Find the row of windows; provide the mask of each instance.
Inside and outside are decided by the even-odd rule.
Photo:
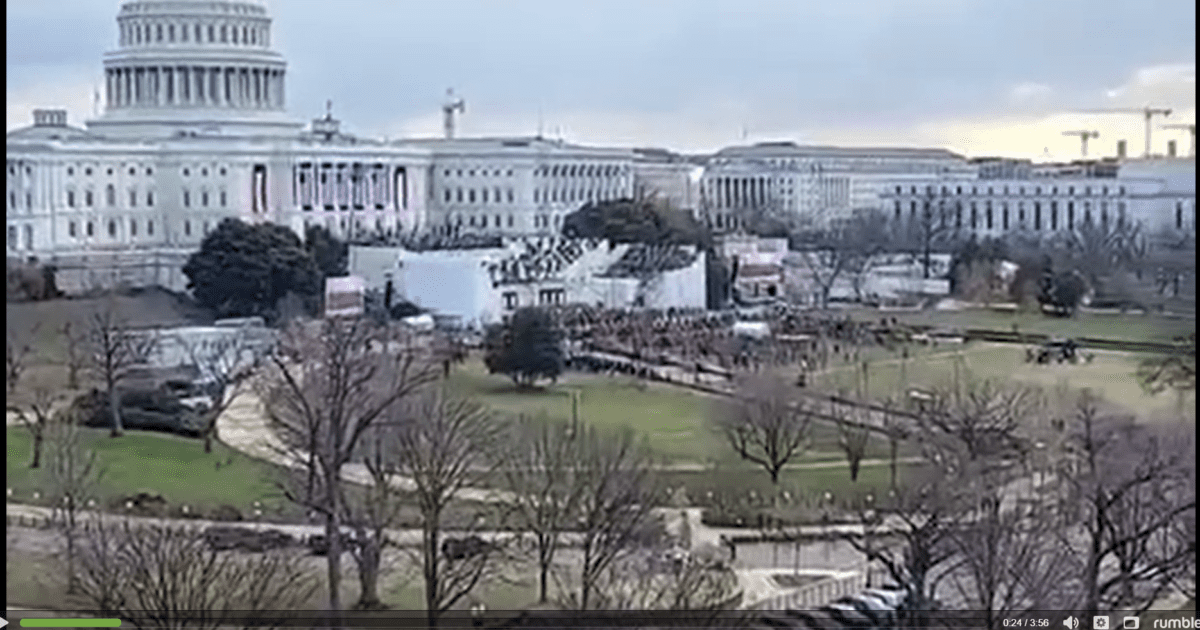
[[[1012,227],[1029,225],[1028,220],[1032,219],[1032,229],[1037,230],[1047,229],[1056,230],[1060,229],[1059,203],[1055,201],[1049,202],[1044,222],[1042,203],[1035,203],[1028,214],[1024,204],[1019,204],[1014,216],[1008,203],[999,204],[999,221],[997,221],[996,209],[989,200],[981,210],[977,202],[971,202],[968,209],[958,202],[952,209],[943,207],[935,211],[927,207],[920,209],[915,201],[909,204],[909,221],[925,220],[933,222],[941,228],[949,228],[952,222],[954,228],[959,229],[969,226],[970,229],[996,229],[1007,230]],[[1062,225],[1067,229],[1075,229],[1077,216],[1075,202],[1066,202]],[[1092,205],[1084,202],[1080,221],[1087,224],[1093,221]],[[1118,204],[1116,221],[1121,225],[1127,220],[1127,208],[1123,202]],[[1107,226],[1111,219],[1107,203],[1100,205],[1100,223]],[[903,204],[897,200],[894,204],[894,217],[898,221],[903,218]],[[1177,211],[1177,227],[1181,227],[1181,213]]]
[[[447,215],[446,220],[446,225],[456,225],[461,226],[465,224],[474,227],[485,228],[489,227],[489,215],[484,214],[480,215],[467,215],[465,223],[463,215],[459,214],[453,216]],[[491,226],[497,228],[504,227],[502,215],[496,214],[491,216],[492,220]],[[507,227],[514,227],[515,221],[514,215],[508,213],[507,218]]]
[[[1127,192],[1125,185],[1111,189],[1116,195],[1125,196]],[[1096,187],[1100,196],[1108,196],[1111,190],[1108,186]],[[1092,196],[1094,189],[1090,186],[1085,186],[1080,188],[1083,196]],[[1030,194],[1043,195],[1043,188],[1039,186],[1029,188]],[[924,194],[929,195],[935,194],[936,186],[924,186]],[[1068,186],[1065,195],[1076,195],[1076,186]],[[981,188],[977,186],[972,186],[969,195],[979,195]],[[942,195],[950,195],[950,187],[943,186],[939,189]],[[1017,195],[1022,196],[1026,194],[1026,187],[1016,187]],[[954,194],[963,195],[965,190],[963,186],[956,186]],[[986,195],[996,195],[996,187],[988,186]],[[1003,186],[1001,195],[1009,196],[1011,190],[1009,186]],[[1050,188],[1049,194],[1055,195],[1059,194],[1059,188],[1055,186]],[[909,194],[918,195],[918,186],[911,186]],[[896,185],[895,194],[899,195],[904,194],[902,186]]]
[[[75,175],[75,166],[67,166],[66,173],[69,177]],[[138,168],[134,167],[128,167],[127,174],[130,176],[136,176]],[[84,167],[84,176],[93,176],[93,169],[90,167]],[[144,174],[147,176],[153,176],[153,169],[150,167],[144,167]],[[111,177],[114,173],[114,168],[110,167],[106,169],[106,174]]]
[[[181,200],[183,207],[191,207],[192,199],[190,190],[185,189],[181,191]],[[210,192],[207,190],[202,190],[199,195],[200,207],[208,207],[210,204]],[[218,194],[219,206],[223,208],[228,206],[228,198],[227,191],[221,190]]]
[[[613,198],[617,196],[616,191],[591,189],[587,190],[573,189],[562,190],[556,189],[534,189],[533,194],[533,203],[569,203],[587,201],[595,201],[607,198]]]
[[[192,170],[188,167],[182,167],[181,171],[182,177],[190,177]],[[209,171],[208,167],[200,167],[199,172],[201,177],[206,177],[209,175]],[[227,175],[227,169],[223,166],[216,169],[219,176],[223,177]]]
[[[80,236],[91,237],[95,236],[95,221],[84,221],[82,233],[76,221],[69,221],[67,227],[68,236],[72,238],[79,238]],[[110,218],[107,222],[107,233],[110,238],[117,238],[119,220]],[[129,236],[134,237],[139,236],[139,220],[132,217],[129,221]],[[155,236],[155,221],[148,218],[145,222],[145,235],[150,236]],[[184,220],[182,227],[185,236],[192,236],[192,225],[191,220]],[[203,221],[203,234],[207,235],[212,230],[212,224],[208,221]]]
[[[491,190],[490,197],[488,188],[479,188],[477,196],[477,189],[448,188],[444,189],[443,201],[447,203],[455,202],[464,203],[479,203],[515,203],[515,193],[510,187],[504,191],[506,194],[502,196],[502,188],[496,187]]]
[[[476,177],[477,171],[480,177],[501,177],[503,176],[512,177],[514,173],[512,169],[505,171],[498,169],[466,169],[460,169],[453,170],[449,169],[444,169],[443,173],[444,177],[451,177],[452,173],[458,177],[463,177],[465,172],[467,177]]]
[[[611,177],[626,173],[626,168],[615,165],[547,165],[535,168],[535,175],[541,177]]]
[[[192,23],[188,24],[160,23],[145,24],[139,23],[126,23],[121,27],[121,45],[135,44],[188,42],[205,43],[228,43],[246,45],[267,45],[267,27],[228,23],[218,24],[210,24]]]
[[[105,197],[106,205],[110,207],[116,206],[117,201],[116,188],[112,185],[108,185],[105,190]],[[76,191],[69,188],[66,192],[66,202],[67,206],[72,208],[77,207],[77,196]],[[128,207],[137,207],[139,197],[137,189],[130,189],[128,192]],[[94,196],[93,191],[89,189],[84,191],[83,199],[85,207],[94,207]],[[155,199],[154,191],[150,190],[145,193],[145,205],[148,207],[154,207]]]

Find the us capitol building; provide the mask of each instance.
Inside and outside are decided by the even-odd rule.
[[[33,125],[6,134],[7,257],[55,264],[59,287],[69,292],[122,284],[137,286],[155,284],[178,290],[187,284],[180,268],[206,235],[225,217],[287,225],[302,235],[306,225],[323,224],[337,234],[357,236],[462,231],[528,235],[555,233],[563,215],[587,201],[628,197],[635,190],[635,161],[658,183],[673,178],[683,184],[675,203],[689,204],[687,187],[699,167],[641,155],[633,150],[584,147],[538,137],[380,141],[357,138],[341,131],[331,112],[307,125],[286,115],[287,62],[271,45],[271,19],[264,7],[252,1],[126,1],[118,11],[118,48],[104,55],[104,112],[81,128],[69,124],[65,110],[35,110]]]
[[[541,137],[453,138],[453,112],[464,109],[460,101],[445,104],[446,137],[387,141],[359,138],[342,131],[331,110],[307,124],[286,115],[287,62],[271,48],[271,17],[255,0],[138,0],[122,3],[118,16],[118,47],[104,56],[104,113],[81,128],[69,124],[65,110],[34,110],[33,125],[6,134],[7,258],[53,264],[59,288],[71,293],[118,285],[186,288],[182,265],[223,217],[286,225],[302,235],[307,225],[324,225],[337,235],[353,238],[433,233],[475,233],[519,238],[557,235],[563,217],[587,202],[652,195],[692,213],[720,234],[740,231],[747,217],[772,208],[821,223],[872,206],[902,221],[928,200],[937,204],[958,228],[992,236],[1020,228],[1035,233],[1066,229],[1094,214],[1097,221],[1132,219],[1155,231],[1195,233],[1195,158],[1172,155],[1043,166],[1001,158],[969,159],[942,149],[816,147],[777,141],[724,149],[706,158],[686,157],[665,150],[587,147]]]

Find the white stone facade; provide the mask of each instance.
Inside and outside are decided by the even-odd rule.
[[[1049,176],[1010,179],[936,178],[921,182],[894,180],[886,184],[882,206],[892,219],[903,222],[916,220],[922,215],[925,202],[932,203],[933,216],[951,228],[984,236],[995,236],[1012,231],[1047,233],[1073,229],[1089,219],[1098,224],[1125,221],[1140,224],[1151,233],[1195,231],[1195,169],[1193,159],[1153,160],[1131,160],[1122,164],[1117,177]]]
[[[181,267],[209,231],[226,217],[288,225],[301,235],[306,225],[319,224],[342,236],[457,231],[519,235],[557,233],[563,216],[587,202],[632,197],[636,157],[632,151],[584,147],[539,138],[372,141],[344,135],[330,113],[309,127],[285,114],[286,61],[271,48],[271,18],[256,2],[220,0],[125,1],[118,14],[118,49],[105,55],[105,112],[82,128],[69,125],[64,110],[38,110],[33,125],[6,134],[6,217],[8,257],[36,258],[59,267],[58,285],[69,293],[116,285],[159,285],[179,291],[187,285]]]
[[[792,216],[804,223],[818,226],[850,214],[852,210],[879,206],[885,183],[900,178],[924,179],[933,176],[974,176],[976,170],[962,157],[942,149],[802,147],[788,141],[722,149],[708,160],[701,183],[702,205],[707,222],[718,232],[729,232],[743,226],[746,214],[756,210],[768,210]]]
[[[442,234],[461,233],[550,236],[559,232],[563,216],[578,209],[586,203],[629,198],[633,193],[634,155],[630,150],[588,147],[535,137],[531,138],[501,138],[405,140],[394,145],[427,151],[431,160],[428,183],[428,228]]]

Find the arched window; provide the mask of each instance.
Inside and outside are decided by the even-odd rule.
[[[153,191],[147,191],[146,200],[146,205],[149,207],[153,207],[154,203],[154,195]]]
[[[108,225],[108,232],[110,237],[116,237],[116,224],[115,220],[109,220]]]
[[[68,224],[68,232],[69,236],[73,238],[77,236],[77,229],[75,221],[70,221]]]
[[[182,191],[182,205],[185,207],[190,207],[190,192],[186,189]]]
[[[137,203],[137,194],[135,189],[131,189],[129,192],[129,204],[131,208],[136,207]]]
[[[163,29],[161,24],[156,26],[156,42],[163,42]]]
[[[191,227],[190,220],[185,220],[184,223],[184,232],[186,236],[190,236],[191,234]]]
[[[208,207],[209,203],[209,195],[208,191],[202,191],[201,198],[201,207]]]
[[[130,236],[137,236],[137,223],[136,219],[130,219]]]
[[[202,42],[202,26],[198,23],[194,25],[194,38],[195,42],[200,43]]]
[[[94,225],[92,221],[88,221],[86,225],[86,236],[90,237],[94,236]]]
[[[226,25],[222,24],[220,27],[220,43],[228,43],[228,31]]]
[[[111,206],[115,206],[116,201],[115,192],[115,188],[112,184],[108,184],[106,188],[106,204],[111,207]]]
[[[168,41],[173,43],[175,40],[175,26],[176,25],[172,24],[168,26]]]
[[[147,221],[147,234],[152,236],[154,233],[154,222],[152,219]]]

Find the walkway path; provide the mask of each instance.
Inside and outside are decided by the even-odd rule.
[[[217,435],[221,441],[244,454],[280,465],[298,468],[304,466],[303,460],[304,454],[285,447],[283,442],[267,423],[266,414],[258,397],[252,392],[243,392],[234,399],[217,419]],[[474,488],[463,488],[458,494],[459,499],[488,502],[498,501],[510,502],[513,496],[505,491]],[[373,481],[365,466],[360,463],[350,463],[343,468],[343,480],[364,485],[371,485]],[[413,491],[416,487],[412,478],[395,475],[391,480],[394,485],[402,490]]]

